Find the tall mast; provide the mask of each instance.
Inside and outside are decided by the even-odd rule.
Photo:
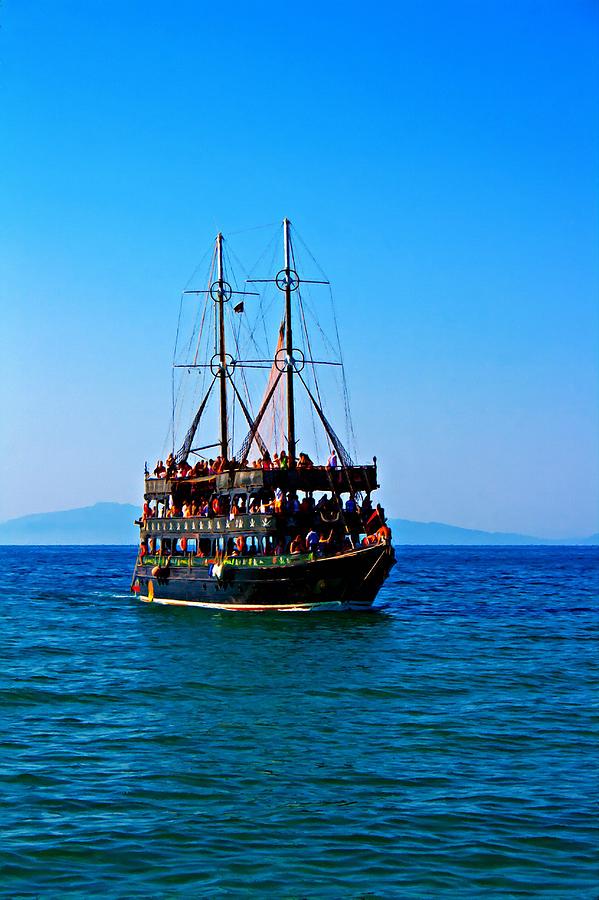
[[[296,453],[294,399],[293,367],[292,362],[293,352],[292,329],[291,300],[290,241],[289,227],[290,223],[286,217],[283,221],[284,239],[285,296],[285,329],[286,333],[287,383],[287,424],[288,446],[289,466],[294,468]]]
[[[226,357],[225,334],[224,305],[224,287],[222,246],[223,236],[219,231],[216,239],[217,251],[217,263],[218,285],[217,299],[218,309],[218,325],[219,337],[218,346],[220,361],[220,453],[224,458],[228,458],[228,434],[227,411],[227,395],[226,380],[227,374]]]

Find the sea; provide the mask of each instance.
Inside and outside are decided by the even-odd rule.
[[[143,604],[128,593],[136,549],[127,547],[1,547],[0,895],[12,898],[118,897],[336,898],[525,897],[590,898],[598,897],[598,643],[599,550],[591,547],[398,547],[398,562],[371,613],[226,613]]]

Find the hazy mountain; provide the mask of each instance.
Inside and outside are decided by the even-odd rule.
[[[425,523],[402,519],[391,519],[390,523],[392,530],[394,543],[412,545],[564,545],[599,545],[599,533],[583,538],[546,539],[515,533],[491,532],[463,528],[442,523],[431,522]]]
[[[133,523],[141,514],[141,508],[130,504],[111,503],[103,502],[87,507],[56,512],[35,514],[8,520],[0,525],[0,544],[56,544],[60,545],[95,544],[136,544],[138,539],[138,530]]]
[[[140,507],[128,504],[102,502],[88,507],[50,513],[35,514],[13,519],[0,524],[0,544],[34,545],[39,544],[71,545],[108,544],[135,544],[138,539],[138,531],[133,521],[140,516]],[[518,534],[489,532],[466,529],[441,523],[425,523],[393,518],[390,522],[393,532],[394,542],[398,544],[435,545],[466,545],[599,544],[599,534],[580,539],[548,540]]]

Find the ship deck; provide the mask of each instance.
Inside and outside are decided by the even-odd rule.
[[[388,544],[379,544],[326,557],[316,557],[312,554],[259,557],[201,560],[180,558],[174,559],[151,557],[136,565],[133,588],[143,601],[169,605],[192,606],[241,611],[255,611],[324,608],[369,608],[395,561],[394,549]]]
[[[266,488],[273,490],[279,488],[284,491],[301,491],[312,492],[317,491],[341,493],[370,493],[378,488],[376,464],[333,469],[323,466],[315,466],[311,468],[277,469],[263,469],[259,468],[235,469],[216,475],[212,475],[196,478],[178,478],[170,479],[151,477],[145,479],[145,500],[152,500],[185,492],[192,487],[201,493],[226,493],[237,490],[250,491]]]

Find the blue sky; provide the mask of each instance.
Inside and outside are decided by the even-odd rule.
[[[143,461],[160,455],[169,418],[170,367],[180,292],[219,228],[244,260],[253,262],[244,229],[290,217],[334,283],[361,458],[380,457],[384,506],[394,515],[488,529],[566,537],[598,530],[598,175],[599,15],[595,2],[378,4],[249,4],[6,2],[0,8],[0,95],[2,106],[0,267],[3,319],[0,376],[5,389],[0,444],[7,474],[0,499],[0,518],[109,500],[138,501]]]

